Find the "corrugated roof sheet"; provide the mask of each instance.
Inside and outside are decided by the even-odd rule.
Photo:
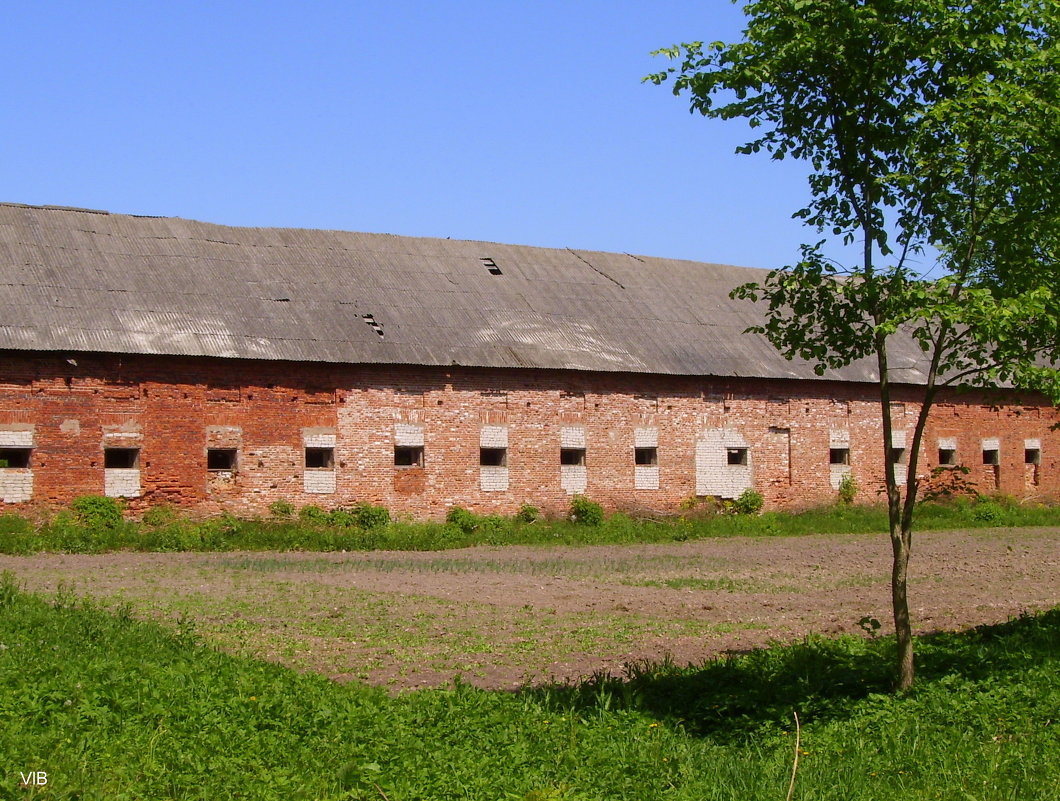
[[[631,255],[349,232],[229,227],[175,218],[138,217],[72,209],[0,204],[0,348],[54,351],[95,351],[326,362],[550,368],[672,374],[817,379],[808,364],[783,360],[763,337],[742,333],[761,320],[758,306],[727,297],[734,286],[764,277],[762,270]],[[865,361],[822,377],[851,381],[875,381],[875,364]],[[910,343],[891,353],[894,364],[921,365],[920,352]],[[920,369],[902,375],[909,382],[923,380]]]

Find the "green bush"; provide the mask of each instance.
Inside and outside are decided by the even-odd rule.
[[[532,523],[536,521],[540,518],[540,508],[527,503],[523,503],[520,507],[515,516],[516,521],[527,523]]]
[[[604,519],[602,507],[598,504],[581,495],[574,495],[571,500],[570,507],[570,516],[572,521],[579,524],[593,526],[598,526],[602,524]]]
[[[999,504],[991,500],[987,500],[978,503],[973,507],[972,514],[972,518],[978,522],[996,525],[1002,523],[1006,516],[1005,509]]]
[[[39,540],[30,521],[14,514],[0,514],[0,553],[11,554],[28,554],[34,552],[39,546]]]
[[[74,514],[77,523],[88,528],[112,530],[118,529],[123,524],[123,507],[119,499],[95,495],[85,495],[77,498],[71,503],[70,507]]]
[[[178,514],[176,509],[172,506],[168,504],[160,504],[151,507],[143,513],[142,520],[144,525],[155,527],[170,525],[178,520]]]
[[[320,507],[315,505],[306,505],[299,510],[298,517],[300,522],[315,525],[321,525],[329,522],[329,516],[327,512]]]
[[[858,482],[852,474],[846,473],[841,480],[838,489],[838,501],[843,504],[848,505],[853,503],[857,495],[859,488]]]
[[[354,528],[358,526],[356,517],[350,511],[342,509],[335,509],[326,514],[326,520],[327,524],[336,528]]]
[[[277,500],[270,504],[268,508],[270,513],[274,518],[283,519],[291,518],[294,514],[294,508],[292,504],[285,500]]]
[[[367,531],[376,531],[388,525],[392,520],[387,507],[373,505],[366,502],[355,504],[350,511],[356,521],[357,526]]]
[[[478,520],[474,514],[465,508],[458,506],[454,506],[447,511],[446,518],[446,522],[456,527],[465,533],[470,534],[478,525]]]
[[[732,502],[732,509],[735,514],[742,515],[751,515],[756,514],[762,510],[764,503],[764,498],[760,493],[752,489],[745,489],[741,495]]]

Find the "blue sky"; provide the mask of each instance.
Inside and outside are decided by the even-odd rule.
[[[327,228],[616,251],[763,267],[787,265],[815,234],[789,218],[805,199],[804,166],[732,153],[749,134],[742,123],[709,121],[688,113],[687,101],[639,79],[665,65],[649,51],[683,40],[739,39],[743,13],[727,0],[588,1],[357,2],[259,0],[195,2],[34,2],[10,3],[0,30],[0,120],[5,146],[0,165],[0,200],[88,207],[126,213],[185,217],[227,224]]]

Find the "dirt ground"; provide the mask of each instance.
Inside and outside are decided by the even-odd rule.
[[[28,590],[55,592],[59,587],[170,625],[192,625],[203,638],[230,652],[265,658],[342,680],[362,680],[396,689],[446,684],[456,676],[482,687],[509,688],[606,672],[621,675],[626,664],[669,657],[680,664],[811,634],[864,633],[859,620],[876,617],[888,633],[890,550],[884,534],[760,539],[733,538],[664,545],[579,547],[484,547],[441,552],[142,554],[0,556],[0,570],[11,570]],[[916,536],[911,572],[911,608],[917,631],[955,630],[1060,605],[1060,528],[921,533]]]

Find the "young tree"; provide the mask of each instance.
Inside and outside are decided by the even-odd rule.
[[[757,0],[744,6],[748,22],[743,41],[731,44],[694,42],[657,51],[679,64],[645,79],[660,84],[672,79],[674,94],[689,94],[692,110],[714,119],[744,118],[758,136],[737,151],[809,161],[809,203],[794,214],[825,236],[860,245],[858,263],[841,270],[823,254],[826,239],[803,247],[798,264],[770,272],[762,283],[737,287],[732,296],[767,303],[765,323],[758,328],[785,357],[809,359],[818,373],[872,357],[878,366],[883,458],[893,557],[891,588],[898,647],[897,688],[909,688],[914,678],[913,640],[907,593],[907,576],[918,487],[918,460],[927,419],[939,388],[950,386],[1006,387],[1043,392],[1055,403],[1060,394],[1060,252],[1060,5],[1051,0]],[[892,337],[912,337],[922,350],[920,405],[902,486],[892,459],[891,383],[904,381],[887,354]],[[926,273],[916,267],[926,257],[934,262]]]

